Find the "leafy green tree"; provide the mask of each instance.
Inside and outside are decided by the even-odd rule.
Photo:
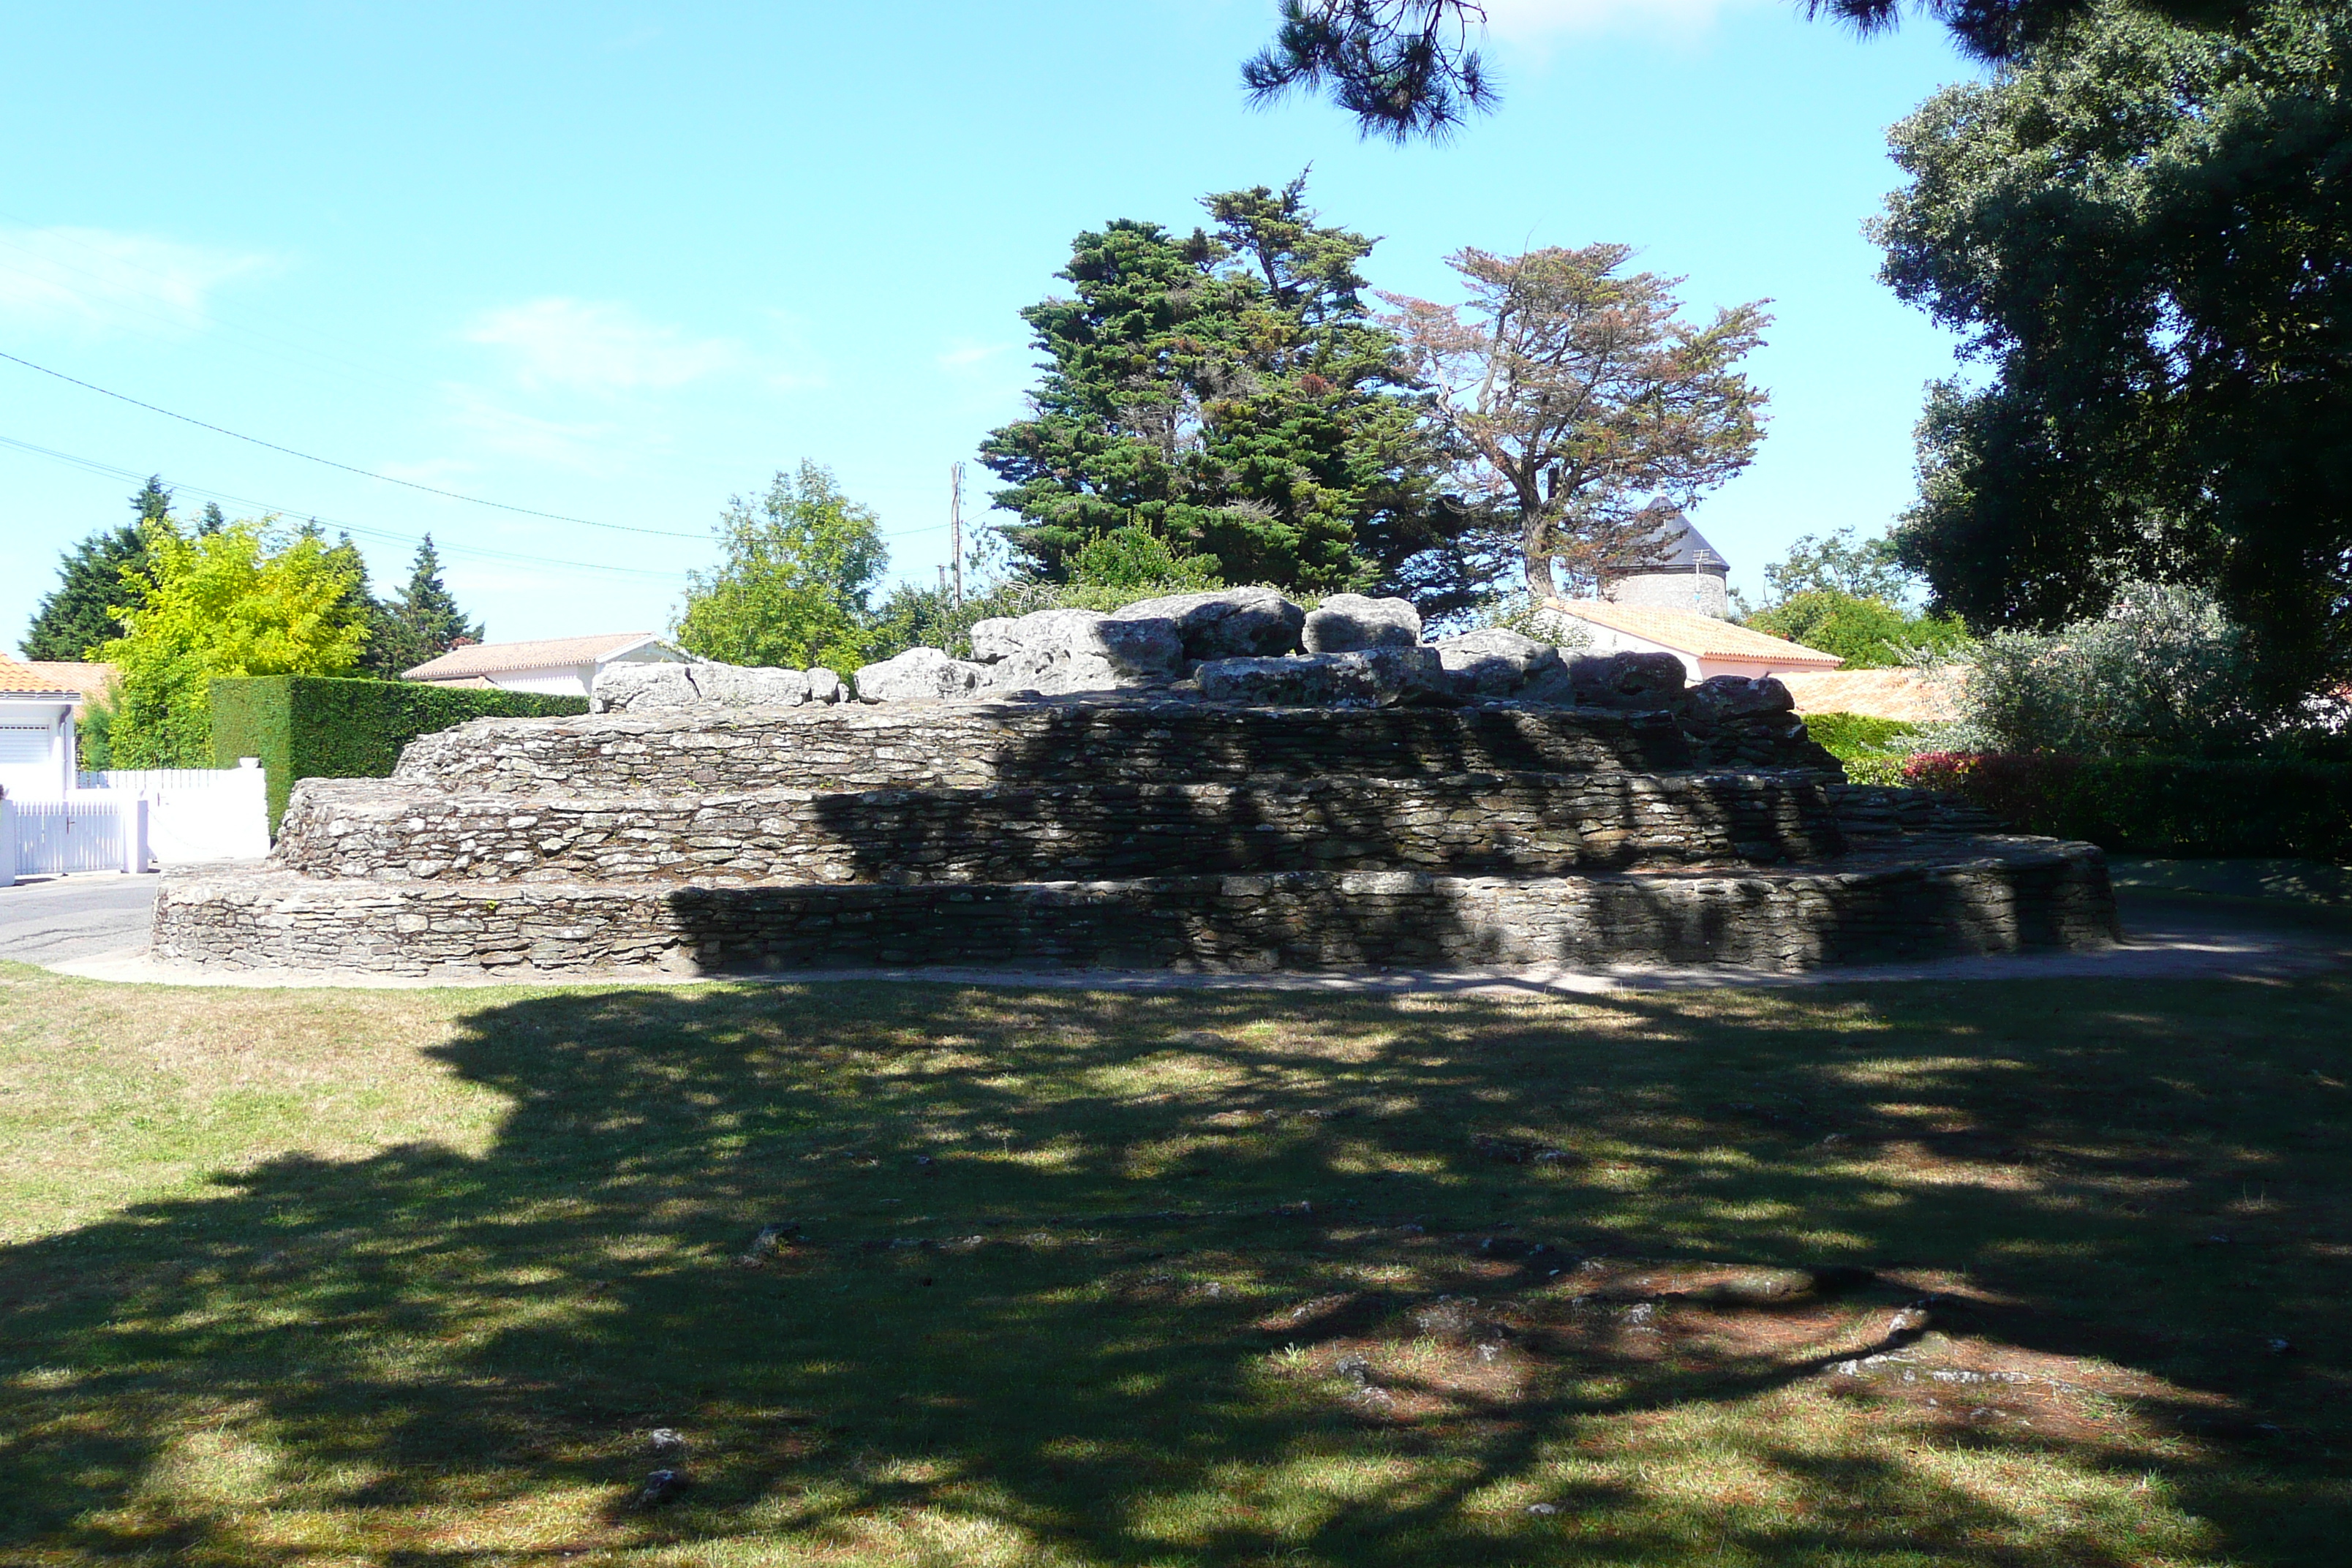
[[[765,496],[754,501],[733,498],[717,527],[723,560],[712,574],[690,573],[686,600],[675,628],[681,647],[700,657],[739,665],[853,669],[864,662],[870,637],[871,595],[888,563],[876,513],[842,495],[830,470],[805,460],[793,477],[778,472]]]
[[[2152,579],[2208,588],[2245,636],[2249,666],[2276,698],[2319,689],[2352,668],[2352,15],[2340,6],[2284,0],[2255,7],[2242,32],[2207,32],[2111,3],[2047,33],[1996,79],[1944,89],[1891,133],[1895,160],[1910,177],[1876,228],[1895,291],[1958,331],[1994,374],[1987,385],[1936,387],[1921,426],[1921,499],[1897,531],[1903,560],[1927,577],[1937,603],[1979,627],[2049,628],[2097,616],[2126,582]]]
[[[100,645],[121,635],[124,628],[109,607],[121,597],[124,572],[142,573],[146,560],[146,545],[140,529],[133,524],[91,534],[61,558],[58,584],[40,604],[22,645],[25,655],[33,659],[68,661],[89,659]]]
[[[124,627],[109,608],[122,597],[123,570],[143,571],[147,550],[142,530],[147,524],[169,521],[172,493],[161,485],[160,476],[152,476],[128,500],[136,521],[113,530],[95,532],[61,557],[58,586],[44,598],[21,645],[26,657],[38,660],[79,661],[90,658],[97,646],[123,634]],[[215,515],[218,508],[207,504],[207,516]]]
[[[1683,321],[1675,291],[1682,279],[1622,270],[1634,253],[1629,245],[1600,244],[1575,249],[1547,247],[1509,258],[1467,247],[1448,259],[1469,295],[1459,307],[1390,294],[1394,321],[1456,461],[1459,486],[1495,523],[1495,545],[1515,552],[1528,592],[1538,601],[1559,595],[1558,568],[1580,585],[1596,583],[1601,565],[1652,538],[1661,507],[1683,509],[1745,468],[1761,437],[1765,395],[1738,368],[1771,321],[1759,301],[1721,310],[1705,325]]]
[[[185,533],[167,518],[146,525],[146,572],[124,572],[117,614],[128,630],[102,647],[101,657],[121,668],[107,742],[116,767],[202,767],[211,765],[208,682],[216,677],[277,674],[340,675],[353,669],[364,646],[367,628],[353,598],[354,578],[350,562],[310,530],[283,534],[269,521],[232,522],[214,533]]]
[[[1374,243],[1361,235],[1317,224],[1300,179],[1277,191],[1264,186],[1204,197],[1212,226],[1181,237],[1153,224],[1122,219],[1078,237],[1064,277],[1075,290],[1023,310],[1050,363],[1033,397],[1034,416],[994,431],[982,446],[983,462],[1007,484],[992,499],[1023,521],[1003,530],[1024,569],[1048,581],[1066,580],[1072,556],[1093,538],[1135,525],[1161,536],[1177,553],[1209,556],[1223,580],[1322,591],[1365,587],[1408,593],[1430,614],[1468,604],[1476,589],[1452,569],[1448,551],[1470,520],[1436,489],[1445,466],[1423,421],[1396,340],[1370,318],[1358,266]]]
[[[1745,619],[1747,626],[1840,657],[1847,668],[1892,668],[1910,663],[1922,656],[1947,657],[1969,645],[1967,628],[1954,617],[1911,614],[1883,597],[1853,594],[1832,586],[1802,589]]]
[[[1853,527],[1824,536],[1804,535],[1792,543],[1781,561],[1764,568],[1764,574],[1773,603],[1782,603],[1799,593],[1828,591],[1898,605],[1913,595],[1918,579],[1901,564],[1895,541],[1884,536],[1857,540]]]
[[[372,633],[364,664],[372,671],[391,679],[454,648],[483,641],[485,626],[467,617],[444,583],[437,551],[427,533],[413,557],[410,578],[398,594],[389,600],[373,601]]]

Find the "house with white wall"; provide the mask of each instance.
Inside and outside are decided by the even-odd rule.
[[[592,693],[598,671],[615,663],[690,662],[688,656],[648,633],[624,633],[508,643],[491,643],[463,646],[404,672],[404,679],[430,684],[587,697]]]
[[[82,697],[78,690],[16,660],[0,655],[0,787],[11,800],[64,800],[75,784],[75,710]]]

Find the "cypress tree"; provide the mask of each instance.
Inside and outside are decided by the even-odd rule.
[[[124,625],[109,612],[109,605],[124,603],[127,594],[121,574],[125,566],[144,573],[148,548],[142,530],[149,523],[169,521],[172,496],[155,475],[129,499],[135,522],[93,533],[60,557],[59,584],[39,605],[21,647],[26,657],[36,660],[79,661],[89,658],[99,645],[126,634]]]

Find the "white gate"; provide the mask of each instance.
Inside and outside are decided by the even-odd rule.
[[[79,796],[62,801],[0,799],[0,886],[17,876],[107,870],[138,872],[147,869],[147,802],[133,796]]]
[[[236,768],[205,770],[119,770],[78,775],[79,791],[133,795],[150,802],[149,842],[153,858],[166,866],[265,857],[269,849],[265,771],[249,760]]]

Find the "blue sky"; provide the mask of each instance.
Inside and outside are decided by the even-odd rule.
[[[20,637],[66,546],[123,518],[136,476],[161,471],[189,510],[215,494],[234,517],[276,509],[355,532],[381,584],[402,578],[417,535],[443,544],[452,587],[500,639],[664,626],[725,500],[810,457],[881,514],[898,574],[929,581],[945,555],[948,468],[1022,408],[1034,359],[1015,311],[1051,290],[1073,234],[1118,216],[1191,225],[1199,195],[1313,172],[1309,193],[1326,218],[1382,237],[1367,268],[1378,288],[1447,299],[1446,252],[1624,240],[1696,308],[1769,296],[1778,321],[1752,368],[1773,395],[1773,424],[1755,466],[1694,514],[1748,585],[1796,535],[1852,524],[1877,531],[1911,496],[1910,433],[1924,382],[1951,369],[1950,341],[1885,292],[1860,226],[1895,183],[1884,128],[1966,67],[1928,26],[1868,43],[1797,17],[1785,0],[1498,0],[1489,39],[1505,107],[1443,148],[1369,143],[1319,101],[1253,111],[1236,89],[1237,65],[1269,32],[1272,0],[1032,0],[1020,5],[253,4],[226,8],[100,4],[5,8],[11,89],[0,98],[0,352],[276,445],[506,505],[616,525],[596,529],[434,498],[195,428],[0,361],[0,637]]]

